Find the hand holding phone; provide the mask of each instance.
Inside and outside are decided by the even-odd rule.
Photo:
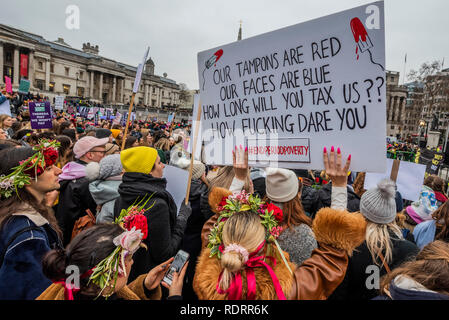
[[[173,273],[175,272],[179,273],[186,263],[189,258],[189,254],[183,250],[179,250],[175,257],[171,266],[167,271],[163,279],[163,283],[164,282],[170,286],[171,286],[173,278]]]

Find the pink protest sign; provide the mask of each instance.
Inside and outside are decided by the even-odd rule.
[[[5,80],[6,90],[7,93],[12,93],[12,87],[11,78],[7,76],[5,76]]]

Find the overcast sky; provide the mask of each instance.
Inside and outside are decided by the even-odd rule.
[[[348,0],[228,0],[224,1],[206,0],[130,0],[126,1],[110,0],[16,0],[12,1],[0,0],[0,23],[40,35],[51,41],[61,37],[74,48],[81,49],[84,42],[99,45],[100,55],[112,59],[135,66],[141,61],[146,46],[150,46],[150,55],[155,63],[155,73],[161,75],[165,72],[178,83],[186,83],[189,89],[199,88],[197,70],[197,52],[236,41],[239,27],[239,20],[243,20],[243,39],[369,3],[374,1]],[[449,0],[385,0],[386,58],[386,69],[401,72],[401,83],[404,66],[404,57],[407,52],[406,74],[411,69],[418,68],[421,63],[445,58],[445,67],[449,66],[449,17]],[[66,9],[68,5],[78,5],[80,12],[80,30],[70,30],[66,28]]]

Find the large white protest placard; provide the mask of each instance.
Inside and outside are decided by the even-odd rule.
[[[58,110],[63,110],[64,101],[64,97],[62,96],[56,96],[55,99],[55,109]]]
[[[338,13],[204,51],[198,54],[198,69],[202,111],[202,136],[205,146],[205,159],[208,164],[232,165],[232,149],[241,144],[247,146],[247,138],[256,138],[261,146],[280,147],[283,151],[288,146],[303,149],[298,161],[291,161],[293,154],[271,153],[269,159],[253,159],[249,165],[268,166],[277,165],[288,168],[323,169],[322,148],[340,147],[345,159],[350,153],[352,157],[351,169],[356,171],[385,172],[386,105],[384,3],[379,1]],[[298,140],[299,145],[287,145],[287,138],[309,139],[306,153],[306,140]]]
[[[142,63],[139,64],[137,70],[135,80],[134,82],[133,93],[137,93],[138,91],[141,79],[142,72],[148,56],[149,51],[149,47],[147,47],[146,51],[143,58]]]
[[[199,94],[195,94],[194,96],[194,100],[192,122],[191,131],[189,139],[187,151],[190,153],[194,152],[193,151],[193,141],[195,133],[197,129],[195,129],[199,126],[198,130],[198,134],[196,146],[195,151],[195,157],[193,157],[197,160],[201,160],[202,141],[201,126],[201,121],[196,121],[198,115],[200,99],[200,95]]]
[[[402,198],[413,201],[417,201],[419,198],[424,178],[426,167],[425,165],[404,161],[400,161],[398,173],[396,181],[397,189],[401,194]],[[389,179],[393,165],[394,159],[385,159],[383,160],[386,164],[386,170],[382,173],[366,173],[364,187],[367,190],[376,187],[378,182],[384,179]]]
[[[163,177],[167,179],[167,184],[166,189],[172,196],[177,206],[178,213],[182,203],[186,196],[186,190],[188,182],[189,176],[189,171],[176,167],[168,165],[165,165]]]

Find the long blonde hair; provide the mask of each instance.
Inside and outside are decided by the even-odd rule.
[[[232,166],[224,166],[224,167],[219,168],[216,176],[210,180],[210,187],[221,187],[227,189],[229,189],[235,176],[234,171]],[[249,169],[248,171],[248,175],[244,185],[243,189],[248,192],[250,191],[250,180]]]
[[[370,251],[373,261],[380,266],[382,262],[380,258],[380,253],[384,252],[385,263],[388,264],[392,261],[393,245],[391,240],[390,231],[399,239],[403,239],[402,232],[400,228],[395,221],[388,224],[379,224],[372,222],[368,220],[366,230],[366,243],[369,251]]]
[[[238,212],[231,216],[224,224],[222,233],[223,243],[225,247],[231,244],[236,244],[241,246],[246,249],[249,253],[253,252],[265,239],[265,229],[262,225],[259,217],[256,213],[250,212]],[[242,269],[244,265],[243,257],[240,252],[230,251],[223,254],[221,258],[221,265],[223,269],[223,273],[219,285],[222,290],[228,290],[234,274]]]

